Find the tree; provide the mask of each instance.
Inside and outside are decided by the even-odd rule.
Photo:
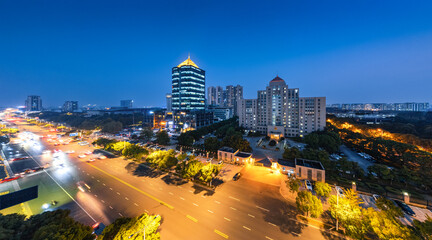
[[[350,189],[346,191],[345,190],[344,195],[340,195],[339,197],[332,195],[329,200],[330,206],[329,210],[333,218],[339,221],[340,226],[344,227],[348,236],[355,238],[362,238],[367,231],[367,227],[364,217],[363,219],[362,209],[359,205],[361,202],[356,192]]]
[[[411,239],[417,239],[417,237],[411,233],[410,229],[406,226],[400,223],[400,221],[387,215],[377,211],[372,208],[368,208],[363,210],[363,215],[366,217],[368,226],[377,237],[379,239],[389,240],[393,240],[400,239],[398,240]]]
[[[160,240],[160,233],[158,232],[158,228],[161,223],[161,217],[158,215],[148,215],[144,213],[140,216],[132,218],[128,218],[124,217],[118,219],[113,223],[106,227],[103,232],[98,238],[102,240],[112,240],[135,239],[143,239],[144,231],[143,231],[145,226],[145,240]],[[131,237],[129,236],[134,235]]]
[[[146,149],[135,144],[131,144],[122,150],[122,155],[128,158],[130,158],[141,159],[143,156],[148,154],[148,152]]]
[[[206,151],[216,152],[221,146],[220,146],[221,144],[217,138],[215,137],[209,137],[205,139],[204,143],[204,147]]]
[[[184,170],[183,176],[186,178],[195,178],[195,177],[200,171],[203,166],[203,165],[200,161],[196,160],[191,160],[193,161],[189,161],[189,163],[187,163],[186,167]]]
[[[331,190],[331,186],[329,184],[322,182],[319,181],[315,182],[315,191],[318,197],[328,198],[330,196]]]
[[[184,133],[180,134],[180,135],[177,140],[178,140],[178,144],[180,145],[187,146],[192,146],[194,142],[194,137],[193,137],[189,134],[188,133],[190,132],[188,132]]]
[[[160,131],[156,134],[156,142],[159,144],[164,145],[168,145],[170,141],[170,139],[168,133],[164,130]]]
[[[99,138],[92,143],[92,144],[104,147],[105,148],[108,144],[113,143],[117,142],[115,141],[117,140],[113,140],[105,138]]]
[[[25,239],[33,239],[37,240],[48,239],[70,239],[91,240],[96,237],[92,234],[92,228],[79,223],[69,216],[71,210],[56,210],[45,212],[40,214],[34,215],[27,219],[25,219],[25,215],[16,214],[4,215],[0,214],[0,239],[8,239],[12,240]]]
[[[220,171],[221,167],[220,165],[213,164],[209,163],[201,168],[200,172],[200,176],[199,179],[204,182],[207,183],[211,182],[213,178],[217,176]]]
[[[151,128],[145,128],[141,131],[140,136],[140,138],[145,140],[146,141],[152,140],[151,139],[154,135],[153,130],[152,132]]]
[[[301,184],[300,180],[295,178],[296,177],[290,176],[289,176],[288,180],[286,182],[287,186],[292,193],[297,192],[298,192]]]
[[[124,141],[120,142],[117,142],[108,144],[105,148],[105,149],[109,151],[113,151],[119,153],[123,151],[124,149],[128,148],[131,144],[131,143]]]
[[[112,133],[116,133],[122,130],[123,128],[123,124],[121,122],[117,121],[111,121],[109,122],[104,124],[102,127],[101,131],[103,132]]]
[[[426,240],[428,239],[432,239],[432,217],[431,219],[428,215],[427,218],[423,223],[417,220],[415,220],[413,221],[413,225],[415,228],[415,230],[419,236]]]
[[[301,154],[300,150],[294,147],[290,148],[285,148],[283,155],[283,157],[284,159],[293,160],[297,158],[301,158]]]
[[[305,190],[299,192],[296,198],[296,201],[297,209],[303,213],[306,213],[308,217],[309,215],[314,218],[318,218],[323,212],[323,209],[321,201],[309,191]]]
[[[376,206],[387,215],[391,218],[396,218],[403,217],[404,215],[401,209],[397,206],[389,199],[381,196],[376,201]]]

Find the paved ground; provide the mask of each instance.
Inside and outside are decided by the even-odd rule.
[[[366,173],[368,172],[367,167],[373,165],[373,163],[365,159],[360,156],[354,151],[350,149],[344,145],[341,145],[340,148],[341,152],[343,152],[350,161],[353,161],[358,163],[360,167],[362,167]]]
[[[52,167],[45,172],[32,176],[28,176],[15,182],[24,185],[37,183],[44,185],[40,199],[35,202],[30,201],[30,205],[39,206],[43,202],[48,201],[53,198],[59,199],[60,208],[71,208],[74,217],[87,224],[97,221],[109,223],[122,216],[136,216],[144,212],[159,214],[163,217],[161,232],[162,239],[290,239],[327,239],[328,237],[318,229],[300,223],[295,219],[296,213],[295,206],[287,203],[281,196],[279,192],[279,187],[251,180],[247,177],[241,178],[237,181],[229,181],[217,188],[215,192],[203,188],[144,167],[129,161],[117,158],[98,160],[90,163],[76,157],[79,153],[93,149],[87,146],[80,146],[75,143],[69,145],[56,147],[44,144],[47,149],[75,150],[76,154],[64,158],[64,167]],[[34,161],[41,163],[49,162],[53,163],[52,157],[40,155],[33,149],[28,150]],[[83,192],[78,190],[76,184],[81,180],[91,187]],[[36,127],[26,127],[39,134],[47,134]]]

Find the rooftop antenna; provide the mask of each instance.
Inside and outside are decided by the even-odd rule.
[[[188,52],[188,59],[190,59],[190,52]]]

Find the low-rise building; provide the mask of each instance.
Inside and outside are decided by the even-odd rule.
[[[317,161],[297,158],[298,159],[290,160],[284,159],[280,159],[275,163],[275,167],[279,169],[281,173],[289,175],[293,175],[300,179],[306,179],[314,181],[318,181],[325,182],[325,170],[321,163],[322,162]]]
[[[223,147],[218,150],[218,159],[223,161],[226,162],[238,164],[242,165],[247,163],[252,164],[254,163],[254,159],[252,157],[252,153],[242,152],[229,147]]]

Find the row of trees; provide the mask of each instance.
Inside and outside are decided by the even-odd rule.
[[[194,155],[190,156],[183,154],[180,155],[176,158],[174,150],[167,151],[156,151],[152,153],[145,159],[155,167],[159,169],[165,170],[174,169],[181,176],[186,179],[194,180],[198,180],[204,183],[209,184],[219,173],[221,169],[221,165],[209,163],[205,165],[201,162],[195,159]]]
[[[226,135],[221,141],[216,137],[209,137],[205,139],[204,143],[204,147],[206,151],[214,152],[215,153],[219,149],[224,146],[230,147],[234,149],[237,149],[244,152],[249,152],[253,151],[248,140],[243,139],[242,134],[239,132],[234,132]]]
[[[423,239],[430,239],[432,236],[432,219],[428,219],[424,222],[414,220],[413,225],[411,228],[402,224],[399,218],[404,216],[402,210],[398,207],[390,200],[381,196],[376,202],[378,209],[370,208],[363,208],[359,205],[363,202],[355,191],[351,190],[344,191],[344,195],[330,195],[331,191],[331,187],[326,183],[316,182],[314,187],[316,195],[309,191],[305,190],[299,192],[300,180],[291,177],[287,182],[287,185],[292,192],[297,192],[296,203],[297,209],[302,213],[314,218],[320,217],[324,212],[321,200],[328,200],[330,206],[328,210],[334,221],[333,223],[338,222],[339,226],[344,229],[345,234],[355,239]]]
[[[423,190],[428,190],[432,188],[432,154],[423,150],[419,149],[419,147],[398,141],[385,139],[380,137],[366,136],[363,131],[358,130],[354,127],[343,127],[343,125],[336,123],[330,126],[334,132],[338,133],[345,144],[349,147],[368,154],[381,164],[388,165],[404,172],[408,169],[409,174],[410,180],[412,186],[423,186]]]
[[[323,149],[327,151],[329,153],[334,153],[339,151],[339,147],[342,143],[340,138],[338,134],[334,132],[328,131],[318,131],[309,134],[305,136],[303,140],[308,146],[309,147],[315,149]]]
[[[25,215],[18,214],[0,215],[0,239],[16,240],[27,239],[39,240],[52,239],[65,239],[88,240],[93,240],[96,236],[92,234],[93,230],[90,226],[83,225],[69,216],[71,210],[54,210],[31,216],[27,220]],[[133,218],[120,218],[110,225],[107,226],[103,232],[103,235],[98,238],[107,240],[116,239],[126,239],[132,234],[140,230],[146,225],[146,239],[159,240],[160,236],[158,229],[161,220],[161,216],[143,215]],[[142,238],[143,234],[142,232],[136,235]]]

